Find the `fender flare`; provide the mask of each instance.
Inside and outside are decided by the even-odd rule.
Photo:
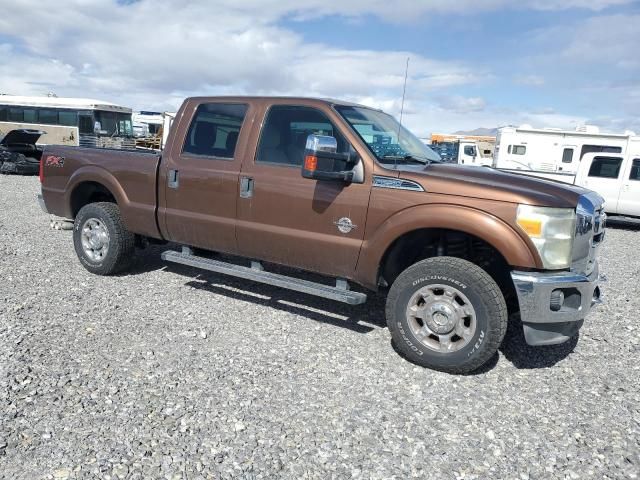
[[[524,268],[542,268],[542,262],[533,244],[505,222],[488,212],[464,206],[456,206],[449,204],[431,204],[410,207],[389,217],[364,241],[357,267],[357,277],[365,286],[376,287],[380,265],[386,253],[396,240],[409,232],[425,229],[444,229],[463,232],[481,239],[501,253],[510,266]]]
[[[64,203],[67,209],[67,214],[68,218],[73,218],[72,205],[71,199],[77,187],[81,184],[87,182],[102,184],[115,198],[118,205],[123,213],[127,211],[130,205],[130,201],[126,193],[116,178],[110,172],[103,168],[95,165],[88,165],[78,168],[70,177],[65,188]],[[123,216],[123,221],[127,226],[127,219]]]

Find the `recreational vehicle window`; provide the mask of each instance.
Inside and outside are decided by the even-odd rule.
[[[602,157],[595,157],[589,171],[589,177],[609,178],[613,179],[618,178],[622,163],[622,158]]]
[[[510,145],[508,148],[508,152],[509,154],[520,155],[525,155],[526,153],[526,146],[522,145]]]
[[[618,154],[622,153],[622,147],[609,146],[599,145],[583,145],[581,150],[580,159],[582,159],[585,154],[592,153],[611,153]]]
[[[640,181],[640,159],[634,159],[633,162],[630,176],[630,180],[639,181]]]
[[[572,163],[573,159],[574,149],[572,148],[565,148],[563,152],[562,163]]]

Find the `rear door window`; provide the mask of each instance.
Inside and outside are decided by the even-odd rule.
[[[183,149],[183,153],[205,157],[210,157],[233,160],[240,131],[248,108],[246,104],[207,103],[199,105],[187,133]]]
[[[589,177],[616,179],[619,175],[622,163],[622,158],[604,157],[595,157],[591,165],[589,172]]]
[[[562,161],[562,163],[572,163],[573,159],[574,149],[572,148],[565,148],[563,152]]]

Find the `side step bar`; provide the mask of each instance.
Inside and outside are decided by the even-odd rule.
[[[189,247],[183,247],[183,252],[171,251],[164,251],[161,256],[163,260],[184,265],[254,281],[333,300],[352,305],[357,305],[365,303],[367,298],[366,294],[350,291],[348,284],[345,280],[337,279],[335,287],[265,271],[260,262],[251,261],[252,267],[246,267],[201,257],[194,255]]]

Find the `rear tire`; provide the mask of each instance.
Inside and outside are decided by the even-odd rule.
[[[122,221],[118,207],[115,203],[101,202],[86,205],[79,211],[74,223],[73,238],[75,251],[82,265],[90,272],[99,275],[112,275],[123,271],[129,268],[133,260],[135,251],[135,235],[127,230]]]
[[[435,257],[418,262],[401,273],[392,286],[387,297],[386,310],[387,323],[396,347],[413,363],[436,370],[458,374],[469,373],[479,368],[495,355],[505,335],[508,317],[506,303],[498,285],[485,271],[473,263],[455,257]]]

